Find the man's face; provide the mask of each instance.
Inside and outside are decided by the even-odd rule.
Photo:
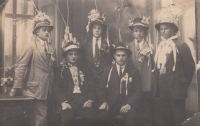
[[[114,58],[116,62],[119,66],[122,66],[126,64],[128,56],[126,51],[124,50],[117,50],[114,55]]]
[[[78,55],[78,51],[76,50],[71,50],[68,52],[67,53],[65,58],[67,59],[68,63],[75,64],[76,64],[79,56]]]
[[[133,29],[133,33],[132,33],[134,37],[134,39],[136,39],[139,43],[145,36],[145,29],[141,27],[134,27]]]
[[[174,35],[174,33],[175,29],[171,26],[173,25],[167,24],[161,24],[160,26],[160,30],[159,31],[162,37],[166,39],[167,39]]]
[[[40,28],[36,30],[36,36],[43,40],[43,41],[47,40],[48,36],[49,38],[50,28],[48,27],[40,27]]]
[[[98,24],[94,24],[92,27],[92,31],[93,35],[95,38],[99,38],[102,34],[102,26]]]

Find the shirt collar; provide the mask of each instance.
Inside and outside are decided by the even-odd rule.
[[[144,38],[139,42],[135,39],[134,40],[136,44],[142,43],[141,44],[145,43],[144,42]]]
[[[96,39],[98,39],[98,41],[101,40],[101,37],[97,38],[93,36],[93,42],[96,42]]]
[[[119,66],[116,62],[116,66],[119,70],[120,68],[121,67],[123,70],[125,68],[126,64],[122,66],[120,66]]]
[[[37,38],[41,44],[43,47],[45,43],[45,41],[44,41],[38,37]]]

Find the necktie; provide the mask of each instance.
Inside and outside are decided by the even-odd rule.
[[[45,40],[44,45],[44,50],[47,57],[48,58],[50,58],[50,54],[48,52],[47,42]]]
[[[122,77],[122,73],[123,75],[122,71],[122,67],[120,65],[120,69],[119,74],[120,80]]]
[[[120,82],[122,83],[122,97],[125,98],[126,94],[125,95],[126,91],[125,84],[126,84],[125,81]],[[120,65],[120,78],[121,80],[123,76],[121,75],[123,75],[122,71],[122,67]]]
[[[95,58],[94,56],[95,60],[95,64],[98,64],[99,60],[98,62],[99,57],[99,53],[98,42],[98,38],[96,38],[95,51]]]

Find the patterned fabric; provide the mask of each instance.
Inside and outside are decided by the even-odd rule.
[[[76,66],[72,66],[69,68],[71,73],[74,84],[74,88],[73,93],[81,93],[80,86],[79,85],[78,72],[78,68]]]

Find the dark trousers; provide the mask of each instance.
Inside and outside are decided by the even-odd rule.
[[[103,110],[102,110],[99,112],[98,123],[99,126],[112,126],[116,125],[115,122],[116,124],[116,119],[115,117],[119,115],[121,115],[123,118],[123,120],[120,120],[119,125],[122,126],[135,126],[137,121],[137,115],[138,113],[136,108],[131,108],[128,112],[124,114],[120,114],[120,111],[121,107],[125,105],[126,104],[123,100],[122,102],[122,98],[119,99],[121,100],[119,100],[112,106],[107,110],[109,111]]]
[[[139,114],[140,122],[140,126],[153,126],[153,97],[152,92],[144,92],[142,93],[141,104],[139,108]]]
[[[83,108],[83,104],[85,103],[86,99],[87,98],[85,98],[80,94],[73,94],[72,99],[69,103],[70,104],[72,108],[71,110],[67,110],[61,111],[61,126],[75,126],[76,122],[75,118],[76,116],[80,116],[84,121],[84,124],[88,126],[96,126],[96,122],[97,116],[95,110],[92,108]]]
[[[159,80],[159,87],[158,85],[159,91],[159,101],[160,99],[159,108],[160,114],[161,114],[164,120],[165,126],[181,126],[182,124],[186,119],[185,103],[185,99],[176,100],[175,101],[171,95],[169,88],[168,88],[166,75],[160,75]]]

